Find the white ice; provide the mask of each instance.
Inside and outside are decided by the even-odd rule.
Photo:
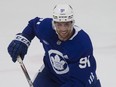
[[[102,87],[116,87],[116,59],[116,8],[116,0],[0,0],[0,87],[29,87],[29,86],[23,72],[22,72],[21,68],[18,63],[13,63],[7,51],[7,48],[12,39],[14,38],[16,33],[21,32],[23,29],[27,24],[29,20],[37,16],[44,17],[52,17],[52,10],[55,4],[62,2],[65,3],[65,2],[71,4],[74,9],[75,13],[75,16],[76,24],[85,30],[90,36],[91,37],[94,48],[94,55],[96,59],[97,63],[97,72],[98,76],[101,81]],[[33,80],[38,70],[42,64],[42,59],[44,52],[42,48],[42,46],[37,38],[35,38],[32,42],[30,47],[29,47],[27,55],[25,57],[24,63],[27,69],[32,80]]]

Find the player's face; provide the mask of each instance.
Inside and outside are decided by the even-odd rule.
[[[59,39],[64,41],[70,38],[72,34],[72,29],[73,25],[71,21],[69,22],[54,22],[57,34],[58,34]]]

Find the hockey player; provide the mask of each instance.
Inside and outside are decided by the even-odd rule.
[[[43,58],[44,64],[41,70],[40,70],[33,83],[34,87],[101,87],[99,79],[97,78],[96,71],[96,62],[93,53],[93,49],[91,41],[88,35],[85,31],[74,24],[75,22],[74,17],[73,10],[71,6],[66,4],[59,4],[54,7],[53,12],[53,18],[44,18],[37,17],[29,21],[28,25],[26,26],[22,32],[17,34],[15,39],[10,43],[8,47],[8,51],[11,57],[13,62],[16,62],[19,55],[23,60],[24,58],[24,57],[27,52],[29,46],[31,42],[35,36],[39,39],[42,44],[45,51],[45,55]]]

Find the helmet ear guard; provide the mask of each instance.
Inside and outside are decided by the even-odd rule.
[[[53,21],[59,22],[63,22],[74,21],[74,16],[73,18],[74,14],[73,16],[73,10],[71,6],[66,4],[59,4],[55,6],[53,10]]]

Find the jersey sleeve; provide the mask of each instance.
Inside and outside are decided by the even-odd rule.
[[[22,32],[23,35],[31,41],[35,36],[36,23],[41,19],[39,17],[35,17],[37,18],[31,19],[28,23],[28,24],[24,29]]]
[[[28,25],[26,26],[22,33],[25,35],[27,36],[25,37],[28,37],[30,41],[36,36],[40,41],[44,39],[45,40],[47,40],[51,38],[54,32],[52,25],[52,19],[50,18],[41,18],[37,17],[29,21]]]
[[[83,55],[86,56],[92,54],[93,54],[93,48],[91,40],[89,36],[85,31],[81,30],[79,33],[79,38],[81,46],[81,49],[83,49]]]

